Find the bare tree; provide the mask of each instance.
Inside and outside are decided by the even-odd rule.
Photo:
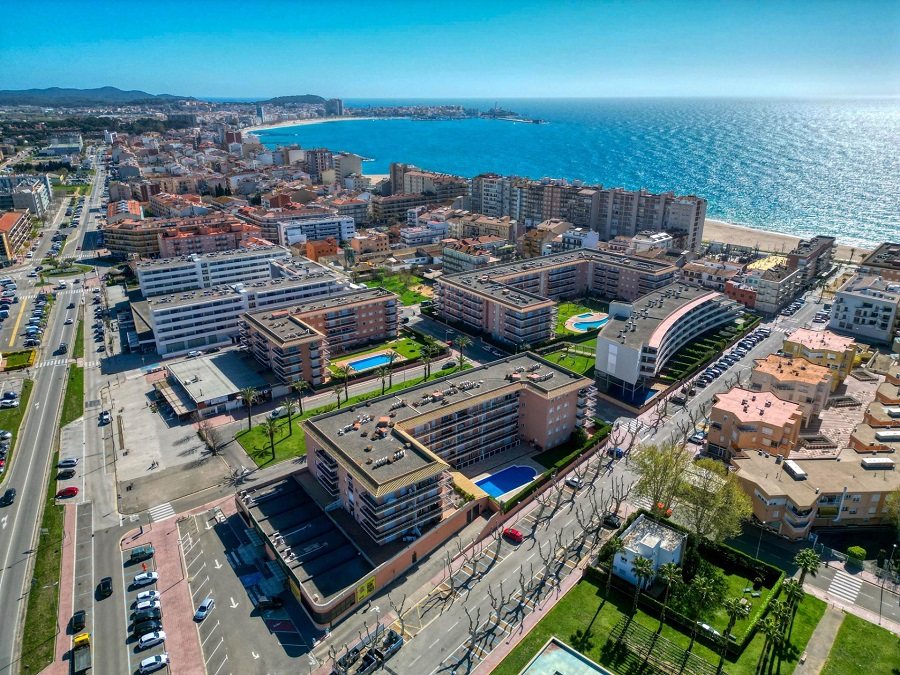
[[[388,600],[391,607],[397,616],[401,626],[401,636],[405,635],[405,621],[403,615],[404,606],[407,598],[405,593],[398,607],[389,594],[388,596]]]
[[[610,489],[612,490],[610,495],[614,507],[612,510],[614,513],[618,514],[622,504],[628,497],[632,488],[632,484],[626,484],[624,477],[612,478]]]

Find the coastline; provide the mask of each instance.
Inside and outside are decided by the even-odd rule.
[[[405,118],[383,117],[364,117],[343,116],[339,117],[331,117],[288,121],[284,122],[277,122],[268,124],[251,126],[240,129],[241,133],[253,133],[259,131],[265,131],[333,122],[352,121],[369,121],[380,120],[403,119]]]
[[[742,226],[707,218],[705,221],[702,240],[709,241],[724,242],[754,248],[771,253],[786,254],[798,245],[802,238],[775,232]],[[838,244],[836,248],[835,259],[849,260],[852,249],[854,252],[854,259],[859,259],[863,253],[868,253],[869,249]]]

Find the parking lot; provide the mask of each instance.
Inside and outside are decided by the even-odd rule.
[[[260,542],[247,533],[246,526],[240,516],[208,511],[179,522],[179,531],[194,607],[208,597],[214,598],[215,607],[198,628],[207,674],[212,675],[231,673],[297,672],[317,668],[319,664],[311,653],[314,640],[323,638],[322,632],[315,629],[296,600],[286,591],[281,592],[283,575],[275,562],[264,561]],[[254,606],[263,594],[283,603],[283,607],[261,610]]]
[[[123,602],[128,623],[126,632],[128,636],[125,645],[129,666],[129,673],[139,673],[141,662],[150,657],[167,653],[165,641],[145,649],[140,649],[138,638],[132,631],[132,622],[139,594],[149,591],[156,591],[161,605],[162,616],[161,620],[163,634],[166,626],[165,612],[167,608],[167,598],[163,590],[166,586],[167,580],[160,577],[158,582],[140,586],[135,586],[133,582],[135,576],[147,572],[157,572],[155,557],[140,561],[132,562],[131,553],[135,548],[121,550],[122,564],[123,586],[125,590]],[[168,665],[155,672],[169,673]]]

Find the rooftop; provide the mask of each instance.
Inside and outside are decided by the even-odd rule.
[[[415,440],[405,429],[415,424],[421,416],[436,413],[449,414],[497,394],[501,390],[514,392],[526,387],[545,394],[565,389],[588,386],[590,381],[530,353],[524,353],[409,388],[397,394],[376,398],[306,420],[304,426],[322,440],[329,451],[343,456],[345,466],[355,469],[354,474],[376,497],[450,468],[447,464]],[[374,460],[393,457],[395,452],[406,449],[406,454],[399,459],[375,465]]]
[[[661,548],[668,551],[675,551],[684,541],[686,535],[672,528],[646,517],[642,514],[623,534],[621,538],[626,548],[633,550],[639,545],[651,548]]]
[[[768,270],[780,265],[785,267],[787,263],[787,259],[785,256],[777,255],[770,255],[748,264],[746,269],[757,270]]]
[[[849,279],[839,288],[838,293],[851,294],[859,294],[868,297],[873,297],[895,303],[900,302],[900,284],[886,282],[881,276],[856,274]]]
[[[231,352],[222,352],[216,354],[172,362],[166,365],[169,372],[184,388],[194,401],[205,401],[231,395],[247,387],[253,387],[259,389],[269,389],[269,383],[237,353]]]
[[[877,267],[895,269],[900,269],[900,243],[894,243],[884,242],[865,257],[859,264],[862,267]]]
[[[814,364],[804,359],[771,354],[761,359],[755,359],[756,366],[754,372],[764,373],[782,381],[786,380],[801,381],[814,385],[831,380],[832,372],[829,368]]]
[[[200,254],[196,253],[172,258],[138,261],[134,263],[135,270],[146,271],[156,269],[169,269],[175,266],[180,262],[192,264],[198,262],[213,261],[222,263],[232,260],[254,257],[262,252],[269,251],[273,257],[290,258],[291,254],[289,250],[279,245],[271,244],[259,246],[249,246],[225,251],[205,253]]]
[[[785,337],[785,342],[790,342],[799,344],[808,350],[825,350],[837,352],[844,352],[854,347],[856,343],[852,338],[841,336],[828,330],[816,331],[804,328],[800,328]]]
[[[733,388],[729,391],[716,394],[714,408],[729,413],[742,422],[756,422],[761,421],[774,427],[781,428],[788,424],[796,423],[802,418],[802,411],[796,403],[782,400],[770,392],[756,392],[739,388]]]
[[[885,494],[900,488],[900,473],[897,469],[883,470],[865,469],[861,463],[868,455],[859,455],[851,451],[844,451],[839,457],[807,460],[797,459],[791,460],[807,474],[807,479],[799,481],[783,470],[783,462],[776,461],[776,456],[758,452],[752,452],[733,457],[732,465],[738,468],[737,477],[754,482],[769,498],[785,495],[797,506],[803,508],[813,508],[820,496],[840,494],[846,489],[847,493],[879,492]]]
[[[27,217],[27,211],[10,211],[0,215],[0,231],[5,232],[9,232],[23,217]]]
[[[795,249],[790,251],[790,255],[806,256],[814,252],[824,246],[834,246],[836,241],[834,237],[818,235],[809,240],[801,240]]]

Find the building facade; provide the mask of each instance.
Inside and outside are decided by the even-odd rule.
[[[872,344],[891,344],[897,335],[898,309],[900,302],[900,282],[890,283],[878,276],[856,275],[845,282],[835,293],[832,312],[829,322],[829,328],[836,332],[850,334],[863,343]]]
[[[707,444],[707,453],[727,461],[740,452],[761,452],[781,455],[786,458],[797,448],[802,420],[802,410],[798,404],[782,399],[768,391],[756,391],[734,388],[728,391],[717,394],[711,411]]]
[[[18,251],[25,245],[32,227],[30,214],[29,210],[13,210],[0,215],[0,265],[7,266],[15,262]]]
[[[290,246],[296,243],[306,241],[320,241],[330,237],[340,242],[349,240],[356,235],[355,223],[352,218],[334,216],[323,218],[314,218],[301,220],[280,222],[278,226],[278,241],[283,246]]]
[[[801,358],[785,357],[772,354],[763,359],[756,359],[754,368],[751,374],[749,389],[756,392],[770,392],[783,400],[795,403],[801,408],[803,425],[807,426],[826,406],[832,390],[833,372],[825,367],[814,364]]]
[[[832,392],[836,389],[844,380],[853,368],[857,352],[856,342],[851,338],[838,335],[828,330],[816,331],[800,328],[785,336],[783,344],[783,351],[785,355],[804,359],[814,364],[827,367],[834,375],[832,382]]]
[[[49,176],[45,174],[41,176],[25,175],[0,175],[0,211],[11,210],[28,210],[34,218],[39,218],[48,212],[52,196],[52,187]]]

